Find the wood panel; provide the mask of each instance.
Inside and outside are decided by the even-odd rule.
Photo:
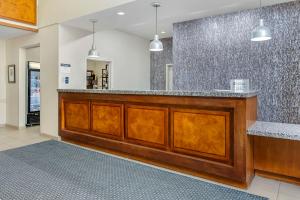
[[[36,0],[1,0],[0,3],[0,18],[3,18],[20,22],[36,25]]]
[[[251,140],[248,140],[246,129],[255,119],[256,108],[254,107],[256,98],[251,99],[247,105],[248,98],[229,98],[195,97],[159,96],[137,95],[95,94],[59,92],[60,106],[59,116],[60,124],[59,133],[63,140],[70,140],[93,145],[106,149],[122,153],[152,161],[173,167],[189,170],[198,173],[205,174],[213,179],[224,178],[236,183],[241,186],[246,186],[250,183],[253,173],[251,152],[247,151],[247,147],[252,145]],[[64,101],[104,102],[108,104],[124,104],[124,139],[115,138],[108,134],[104,135],[98,134],[91,130],[67,130],[64,126],[66,120],[64,114]],[[225,157],[224,154],[224,143],[221,143],[222,148],[213,148],[213,150],[201,149],[195,143],[192,149],[182,149],[186,152],[173,151],[172,146],[172,110],[177,110],[183,113],[188,113],[192,110],[191,114],[196,114],[194,125],[197,126],[198,121],[207,120],[199,111],[205,112],[205,115],[221,116],[226,119],[225,137]],[[221,120],[217,117],[214,122],[205,122],[206,126],[212,127],[211,123],[220,123]],[[222,132],[220,127],[214,134]],[[229,125],[229,134],[226,132]],[[193,134],[197,136],[197,130]],[[186,136],[192,138],[192,134]],[[202,142],[206,144],[206,138]],[[199,140],[199,145],[203,145]],[[205,138],[204,134],[200,136]],[[200,151],[207,151],[206,153]]]
[[[90,115],[89,102],[87,101],[64,101],[64,109],[65,129],[70,130],[75,130],[88,131],[90,128]]]
[[[258,137],[254,136],[254,168],[257,170],[268,172],[275,174],[284,175],[286,176],[300,178],[300,161],[299,157],[300,153],[300,142],[298,141],[279,139],[262,137]]]
[[[97,103],[93,102],[91,105],[92,119],[91,118],[92,125],[91,125],[93,133],[108,137],[115,136],[121,138],[123,138],[124,128],[123,105],[121,104],[117,104]]]
[[[192,155],[208,157],[229,161],[230,151],[230,112],[214,111],[207,111],[195,109],[172,109],[171,113],[172,127],[171,139],[172,143],[172,148],[175,152],[179,152]]]
[[[254,140],[252,136],[246,135],[245,140],[246,140],[245,145],[246,143],[245,149],[246,147],[246,179],[248,182],[248,184],[250,184],[254,177],[254,154],[253,150],[254,146]],[[246,108],[245,112],[246,118],[246,125],[245,129],[248,130],[248,128],[256,122],[257,116],[257,98],[255,97],[250,98],[246,99]]]
[[[126,137],[125,135],[126,140],[150,146],[166,148],[168,136],[168,109],[166,108],[157,107],[143,106],[130,105],[126,107]]]

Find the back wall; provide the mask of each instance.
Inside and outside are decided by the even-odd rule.
[[[173,49],[174,75],[174,88],[178,90],[196,90],[229,89],[229,83],[230,79],[238,79],[243,78],[250,79],[252,88],[259,90],[259,107],[258,120],[289,123],[300,123],[300,67],[299,63],[300,57],[300,1],[293,2],[267,7],[261,9],[248,10],[226,15],[211,17],[174,24]],[[271,29],[273,38],[269,41],[263,42],[250,42],[251,32],[258,24],[260,16],[265,20],[265,24]]]

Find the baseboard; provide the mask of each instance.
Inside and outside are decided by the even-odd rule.
[[[273,173],[269,172],[262,171],[258,170],[255,170],[255,174],[259,176],[267,178],[276,180],[289,183],[293,184],[300,185],[300,178],[287,176]]]
[[[61,141],[61,137],[57,136],[55,136],[45,133],[40,133],[40,135],[47,137],[54,140]]]
[[[7,124],[5,124],[5,127],[10,128],[21,130],[22,129],[26,129],[26,126],[21,126],[21,127],[13,125]]]

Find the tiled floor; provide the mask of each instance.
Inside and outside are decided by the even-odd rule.
[[[262,196],[267,197],[271,200],[300,200],[300,186],[298,186],[278,181],[268,179],[256,176],[253,181],[247,192],[255,194]],[[50,138],[39,134],[39,127],[33,127],[19,130],[12,128],[0,128],[0,151],[23,146],[49,140]],[[195,178],[198,179],[200,178]]]
[[[40,135],[40,130],[38,126],[35,127],[25,128],[19,130],[15,128],[0,128],[0,151],[18,147],[25,146],[31,144],[37,143],[48,140],[51,138],[44,136]]]

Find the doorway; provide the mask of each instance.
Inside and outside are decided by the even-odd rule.
[[[166,67],[166,90],[173,90],[173,64],[167,64]]]
[[[25,119],[26,125],[27,127],[40,125],[40,95],[41,97],[40,90],[40,47],[33,47],[25,49],[26,57],[26,84],[25,93],[26,97],[25,101],[26,101],[25,109],[26,115]]]

